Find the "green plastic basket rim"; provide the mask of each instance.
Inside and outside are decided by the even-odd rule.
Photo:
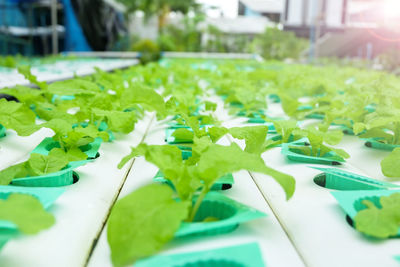
[[[180,229],[175,233],[175,237],[180,237],[187,236],[193,234],[216,230],[222,228],[238,225],[245,222],[267,216],[268,215],[257,210],[235,201],[219,193],[215,192],[209,192],[204,199],[204,200],[221,202],[229,205],[233,207],[236,211],[234,215],[228,218],[219,221],[211,222],[190,222],[192,223],[184,222],[182,223]]]
[[[158,255],[136,262],[134,266],[141,267],[151,267],[158,266],[169,267],[184,266],[187,264],[193,264],[199,262],[206,262],[210,261],[215,262],[229,262],[236,263],[240,266],[253,267],[263,267],[265,266],[261,251],[257,242],[251,242],[253,243],[248,243],[225,247],[213,249],[191,252],[178,254],[164,255]]]

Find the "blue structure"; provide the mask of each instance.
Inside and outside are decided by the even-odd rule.
[[[31,29],[38,26],[51,27],[51,25],[43,25],[43,21],[47,21],[45,17],[50,16],[50,7],[48,13],[37,13],[37,11],[31,4],[37,0],[0,0],[0,27],[3,26],[7,27],[11,26],[18,27],[22,29]],[[60,0],[63,5],[65,33],[64,38],[64,51],[93,51],[90,46],[76,17],[70,0]],[[36,34],[32,36],[27,30],[25,34],[16,34],[12,31],[0,34],[0,46],[1,54],[14,54],[21,53],[25,55],[33,55],[37,42],[36,37],[40,37]]]
[[[70,0],[61,0],[64,6],[65,26],[65,51],[92,51],[92,50],[85,37],[82,29],[76,17]]]

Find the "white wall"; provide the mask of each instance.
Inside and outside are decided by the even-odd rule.
[[[343,0],[326,0],[326,7],[325,22],[328,27],[338,27],[342,26],[342,18]],[[289,0],[288,9],[288,17],[284,25],[293,26],[301,26],[303,17],[303,8],[307,0]],[[305,22],[306,26],[311,25],[315,20],[315,15],[319,13],[317,8],[322,8],[322,0],[308,0],[308,7],[305,16]],[[320,1],[320,4],[317,3]]]
[[[289,0],[288,11],[288,17],[286,23],[287,24],[289,25],[298,26],[302,25],[302,15],[303,1],[305,0]]]
[[[334,27],[338,27],[342,25],[342,19],[343,1],[341,0],[328,0],[327,5],[327,10],[330,11],[326,13],[326,21],[327,25]]]

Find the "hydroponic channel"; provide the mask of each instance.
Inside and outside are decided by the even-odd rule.
[[[38,89],[27,87],[3,88],[1,92],[16,97],[19,102],[0,99],[0,125],[6,130],[0,141],[0,266],[91,266],[273,266],[399,266],[396,256],[400,254],[398,211],[400,207],[400,187],[398,165],[400,97],[395,90],[400,82],[398,78],[385,73],[349,68],[332,73],[332,67],[319,67],[260,61],[259,56],[238,54],[232,57],[202,54],[185,54],[173,53],[154,63],[135,66],[136,60],[99,59],[55,62],[52,66],[69,65],[58,74],[49,73],[50,67],[35,63],[35,70],[19,73],[38,75],[38,80],[27,77]],[[387,86],[374,91],[375,79],[384,79]],[[0,81],[0,87],[21,84],[15,80]],[[25,203],[17,199],[29,196]],[[71,79],[76,69],[79,77]],[[9,68],[5,73],[18,73]]]

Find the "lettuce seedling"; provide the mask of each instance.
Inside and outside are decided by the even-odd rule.
[[[144,257],[150,256],[158,251],[168,242],[173,239],[175,233],[179,228],[182,221],[187,218],[189,210],[190,203],[186,201],[176,201],[173,197],[173,191],[168,185],[153,184],[142,187],[119,200],[113,208],[108,221],[107,236],[111,251],[111,258],[114,266],[125,266],[133,263],[137,260]]]
[[[5,99],[0,99],[0,124],[1,124],[8,129],[12,129],[16,131],[18,135],[23,136],[27,136],[38,130],[35,124],[35,120],[36,116],[25,104],[12,101],[8,101]]]
[[[60,149],[56,148],[50,151],[49,155],[45,155],[34,153],[32,153],[27,161],[14,165],[0,171],[0,185],[8,185],[13,179],[45,175],[47,174],[56,172],[66,167],[69,162],[69,158],[66,153]]]
[[[17,226],[19,231],[25,234],[36,234],[42,230],[46,229],[52,226],[55,222],[54,216],[46,211],[38,199],[30,195],[24,194],[14,193],[9,195],[7,199],[0,199],[0,220],[8,221],[13,223]]]
[[[325,144],[326,143],[330,145],[334,145],[338,144],[341,140],[343,136],[342,131],[338,130],[328,131],[324,132],[319,130],[315,128],[311,128],[303,130],[297,130],[293,133],[307,137],[307,138],[311,146],[306,146],[302,147],[298,146],[288,146],[297,150],[300,149],[302,153],[309,156],[318,157],[324,157],[328,153],[333,151],[336,155],[328,157],[334,160],[337,158],[341,160],[344,158],[348,158],[351,156],[342,149],[334,148]]]
[[[400,224],[400,193],[395,193],[388,196],[383,196],[379,199],[379,203],[375,203],[369,200],[363,200],[362,203],[366,208],[358,212],[354,219],[356,229],[361,232],[370,236],[378,238],[386,238],[396,236],[398,235]]]
[[[229,146],[214,144],[209,137],[205,136],[199,139],[194,139],[193,152],[199,155],[195,160],[182,160],[181,151],[176,146],[168,145],[151,145],[141,144],[132,150],[130,154],[122,159],[118,167],[122,168],[130,159],[143,154],[147,160],[157,166],[164,175],[166,179],[170,180],[176,190],[179,202],[175,202],[171,189],[167,189],[167,186],[153,185],[136,190],[128,197],[117,202],[110,219],[110,225],[108,231],[108,238],[111,249],[114,264],[119,265],[131,263],[142,257],[148,256],[158,251],[164,244],[170,240],[182,221],[193,221],[202,202],[216,180],[224,175],[241,170],[247,170],[267,174],[276,180],[284,190],[288,199],[293,195],[295,187],[295,180],[290,176],[268,167],[259,154],[251,153],[241,150],[237,144],[233,143]],[[139,225],[140,231],[124,231],[123,238],[120,229],[125,229],[127,224],[131,230],[133,225]],[[146,239],[146,246],[137,250],[136,246]],[[180,205],[177,209],[169,209],[169,205],[175,206]],[[159,223],[165,220],[172,223]],[[125,208],[120,207],[122,201]]]

